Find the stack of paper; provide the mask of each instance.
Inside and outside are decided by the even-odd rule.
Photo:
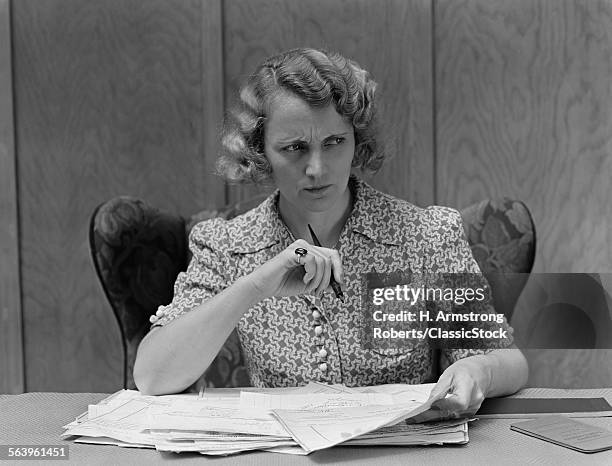
[[[419,385],[404,385],[398,384],[359,388],[350,388],[340,385],[327,385],[314,382],[298,388],[260,389],[253,388],[231,389],[209,389],[199,395],[193,394],[158,396],[144,396],[133,390],[119,391],[89,409],[75,421],[65,426],[63,437],[75,436],[77,442],[111,444],[126,447],[155,448],[160,451],[182,452],[187,451],[211,455],[226,455],[251,450],[262,450],[295,454],[304,454],[338,445],[422,445],[452,443],[466,443],[468,439],[466,419],[416,424],[421,419],[431,419],[429,396],[433,384]]]

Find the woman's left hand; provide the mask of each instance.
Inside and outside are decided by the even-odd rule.
[[[471,416],[479,409],[488,392],[491,385],[491,371],[486,358],[482,356],[472,356],[460,360],[451,365],[443,372],[431,393],[430,400],[435,400],[432,405],[432,409],[441,411],[441,418],[453,418]]]

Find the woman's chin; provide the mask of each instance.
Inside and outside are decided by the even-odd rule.
[[[300,196],[300,200],[298,208],[314,212],[324,212],[332,209],[338,200],[336,196],[331,196],[327,195],[323,196],[318,196],[306,195],[304,196]]]

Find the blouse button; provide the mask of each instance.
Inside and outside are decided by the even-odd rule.
[[[318,310],[314,310],[312,313],[312,317],[315,319],[319,319],[321,316],[320,312]]]
[[[328,368],[327,364],[326,363],[323,363],[319,364],[319,369],[324,372],[326,372]]]
[[[323,348],[319,351],[319,355],[321,358],[325,358],[328,354],[327,351]]]
[[[315,329],[315,334],[317,335],[321,335],[323,332],[323,330],[322,326],[316,326]]]

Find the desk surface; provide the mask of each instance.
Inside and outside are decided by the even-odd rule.
[[[160,453],[154,450],[80,444],[61,440],[62,426],[73,420],[87,409],[87,405],[95,403],[108,395],[84,393],[28,393],[20,395],[0,395],[0,445],[32,445],[67,444],[70,450],[70,460],[50,463],[59,466],[65,464],[152,464],[173,462],[177,464],[252,465],[270,466],[283,465],[353,464],[357,465],[374,464],[378,466],[415,464],[484,465],[521,465],[526,464],[549,465],[612,465],[612,450],[593,454],[583,454],[511,431],[509,427],[513,420],[507,419],[483,419],[470,423],[469,432],[470,442],[463,446],[393,447],[338,447],[316,452],[306,457],[262,452],[256,452],[224,457],[208,457],[197,454],[182,454]],[[605,397],[612,405],[612,388],[580,390],[527,389],[520,392],[516,397]],[[612,417],[583,419],[583,421],[612,429]],[[18,461],[19,465],[34,464],[41,465],[40,461]]]

